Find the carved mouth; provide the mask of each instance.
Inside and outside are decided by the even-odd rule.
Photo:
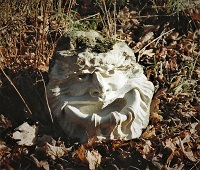
[[[78,109],[79,110],[84,114],[86,114],[90,115],[94,113],[96,113],[101,110],[102,110],[103,104],[103,102],[99,102],[87,101],[83,102],[85,101],[73,101],[75,102],[71,102],[67,103],[67,105],[72,106]]]
[[[127,101],[123,98],[119,98],[115,100],[113,100],[115,101],[103,108],[103,102],[77,101],[70,102],[65,104],[62,108],[62,111],[68,120],[69,121],[75,123],[76,125],[80,125],[86,129],[87,129],[87,133],[92,133],[91,136],[97,136],[98,139],[102,138],[102,139],[110,136],[112,130],[113,132],[113,128],[117,126],[121,127],[122,122],[127,122],[124,124],[128,124],[132,119],[132,115],[128,114],[123,114],[125,113],[121,110],[127,107]],[[122,138],[128,136],[126,135],[121,133]]]
[[[90,101],[77,101],[69,102],[64,105],[61,110],[65,112],[64,113],[71,117],[84,118],[88,117],[89,116],[93,116],[91,115],[95,114],[101,117],[105,117],[109,115],[112,112],[119,112],[125,107],[127,103],[125,99],[123,98],[119,98],[115,100],[110,104],[105,107],[103,107],[104,103],[99,101],[98,102]]]
[[[95,102],[93,101],[74,101],[66,103],[62,108],[63,109],[67,106],[73,107],[77,109],[82,113],[86,115],[90,115],[95,114],[102,116],[106,116],[110,113],[115,111],[120,112],[125,106],[127,102],[126,101],[124,98],[119,98],[115,100],[110,104],[105,107],[104,108],[104,103],[100,101]]]

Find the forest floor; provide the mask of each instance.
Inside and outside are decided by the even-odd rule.
[[[200,115],[200,28],[200,5],[198,1],[170,0],[159,1],[149,0],[136,0],[132,1],[126,0],[121,1],[115,0],[106,1],[102,0],[84,0],[70,1],[35,0],[13,1],[1,0],[0,11],[0,137],[0,170],[16,170],[43,169],[47,170],[94,169],[107,170],[111,169],[150,170],[158,169],[169,170],[200,170],[200,125],[199,121]],[[124,40],[134,51],[138,62],[143,65],[145,74],[155,87],[155,92],[151,106],[150,123],[140,138],[127,141],[111,140],[96,143],[92,141],[82,144],[72,139],[65,138],[54,131],[46,98],[46,90],[45,86],[48,82],[48,70],[50,61],[58,39],[66,32],[73,30],[88,30],[90,29],[97,30],[106,37],[115,40]]]

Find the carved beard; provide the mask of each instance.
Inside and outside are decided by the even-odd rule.
[[[55,87],[54,83],[49,82],[48,88],[51,88],[48,93],[49,103],[51,107],[52,112],[67,136],[74,138],[80,138],[82,142],[86,142],[88,139],[92,138],[97,140],[112,139],[122,139],[127,140],[139,137],[142,133],[142,129],[148,125],[149,113],[149,107],[152,95],[152,83],[146,80],[146,78],[142,73],[134,77],[130,78],[118,89],[109,92],[103,96],[98,96],[94,97],[89,93],[91,85],[91,81],[84,86],[89,87],[84,89],[84,87],[79,81],[77,88],[74,88],[73,85],[76,86],[75,82],[71,78],[68,83],[64,82],[60,83],[60,86]],[[110,95],[113,98],[109,98]]]

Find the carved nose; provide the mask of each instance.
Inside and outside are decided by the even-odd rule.
[[[94,73],[93,78],[93,86],[90,91],[90,95],[93,97],[102,97],[109,93],[111,91],[111,87],[108,84],[108,82],[106,82],[106,79],[102,77],[100,73]]]
[[[111,87],[110,89],[108,85],[107,87],[97,87],[91,88],[90,92],[89,92],[92,97],[102,97],[108,94],[111,90]]]
[[[101,97],[102,92],[100,90],[96,89],[91,89],[90,91],[90,95],[93,97]]]

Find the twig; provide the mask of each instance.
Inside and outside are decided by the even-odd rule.
[[[198,169],[198,167],[197,166],[200,161],[199,161],[195,163],[194,166],[189,170],[192,170],[194,168]]]
[[[93,18],[93,17],[101,15],[99,14],[101,13],[96,13],[96,14],[88,16],[88,17],[83,18],[76,21],[75,22],[83,21],[84,20],[88,20],[89,18]]]
[[[40,74],[42,78],[42,82],[44,87],[45,93],[45,98],[48,109],[51,119],[52,123],[54,123],[52,113],[49,105],[47,96],[47,92],[44,80],[42,73],[39,71]]]
[[[31,116],[32,114],[32,113],[30,109],[22,96],[12,81],[4,71],[2,67],[1,66],[0,64],[0,68],[2,72],[8,80],[18,94],[21,99],[25,105],[27,109],[30,114]]]
[[[116,31],[117,33],[116,29],[117,31],[116,24],[116,12],[117,14],[116,5],[116,0],[115,0],[114,5],[114,39],[116,43],[116,38],[117,34]]]
[[[8,27],[9,26],[5,26],[3,27],[2,28],[1,26],[0,31]]]
[[[195,60],[192,66],[191,72],[190,75],[190,79],[192,79],[192,75],[196,65],[198,58],[199,60],[199,55],[198,55]]]
[[[150,42],[139,51],[139,54],[141,54],[146,48],[147,47],[151,44],[159,39],[163,36],[173,31],[175,28],[172,29],[162,34],[161,35]],[[141,57],[138,57],[138,63],[140,58]]]

